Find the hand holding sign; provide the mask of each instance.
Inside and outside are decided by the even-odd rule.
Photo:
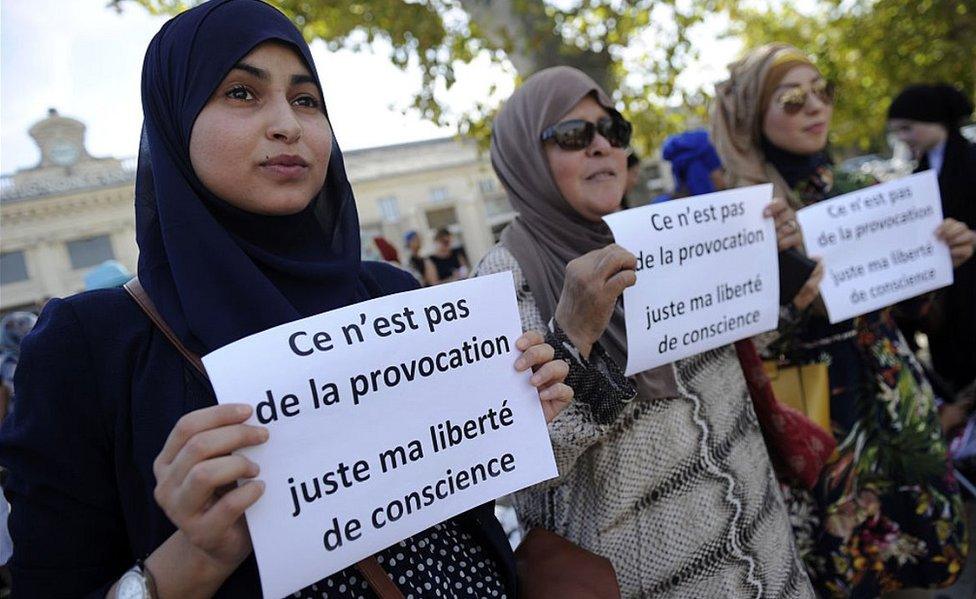
[[[224,489],[238,480],[247,481],[259,474],[258,464],[234,452],[245,447],[259,445],[268,439],[267,428],[243,424],[254,412],[250,406],[239,404],[225,404],[189,412],[178,421],[152,466],[157,483],[153,496],[166,515],[177,527],[196,550],[216,568],[225,570],[229,576],[251,552],[251,540],[243,518],[244,511],[259,499],[264,489],[264,482],[252,480],[229,490]]]
[[[559,413],[568,406],[573,397],[573,389],[564,383],[569,371],[569,366],[564,360],[554,360],[554,348],[546,343],[543,335],[537,331],[527,331],[516,342],[516,348],[524,353],[515,361],[515,368],[519,373],[531,368],[535,371],[528,382],[538,389],[544,415],[547,423],[552,422]]]
[[[973,255],[976,243],[976,232],[968,228],[966,224],[951,218],[946,218],[936,231],[936,237],[946,243],[949,247],[953,267],[956,268],[970,259]]]
[[[609,322],[620,294],[636,282],[636,257],[616,243],[590,252],[567,263],[564,283],[555,314],[555,320],[580,352],[584,359],[588,358],[591,347],[603,334]]]

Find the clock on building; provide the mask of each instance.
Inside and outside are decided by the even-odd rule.
[[[79,156],[79,152],[77,146],[68,142],[59,142],[51,146],[49,153],[50,160],[60,166],[69,166],[75,163]]]

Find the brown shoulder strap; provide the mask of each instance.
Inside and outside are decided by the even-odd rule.
[[[171,343],[190,364],[206,378],[207,374],[200,357],[188,349],[180,340],[161,316],[139,281],[137,276],[124,283],[124,288]]]
[[[355,564],[356,568],[367,581],[374,592],[381,599],[404,599],[404,596],[396,585],[392,581],[374,555],[371,555],[361,560]]]
[[[180,340],[161,316],[139,281],[137,276],[124,283],[124,288],[146,314],[185,359],[209,381],[207,373],[199,356],[188,349]],[[355,567],[366,580],[380,599],[404,599],[403,595],[389,577],[375,556],[369,556],[356,563]]]

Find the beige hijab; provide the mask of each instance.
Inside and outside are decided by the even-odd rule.
[[[501,243],[514,255],[525,275],[541,314],[546,321],[553,316],[563,285],[567,262],[613,242],[612,234],[604,222],[591,222],[579,215],[562,196],[553,178],[540,137],[546,128],[558,122],[583,98],[590,95],[610,113],[616,112],[609,97],[593,80],[578,70],[570,67],[555,67],[535,73],[510,97],[494,120],[490,152],[493,167],[519,217],[502,232]],[[670,397],[677,395],[673,367],[667,365],[638,374],[634,379],[643,398]],[[600,341],[611,357],[621,365],[626,362],[626,340],[622,301],[618,303],[610,322]]]
[[[726,170],[730,186],[737,187],[771,182],[774,186],[774,195],[788,199],[795,209],[802,207],[782,176],[766,160],[761,147],[763,114],[762,99],[768,76],[772,70],[791,63],[813,65],[808,57],[795,47],[782,43],[773,43],[755,49],[744,58],[730,65],[730,78],[716,86],[716,95],[710,114],[711,138]]]

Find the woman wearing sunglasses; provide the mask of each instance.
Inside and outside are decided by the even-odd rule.
[[[821,302],[817,301],[804,309],[790,308],[781,322],[777,346],[795,362],[829,362],[831,420],[838,449],[811,495],[787,489],[797,540],[815,587],[825,595],[840,597],[872,597],[904,587],[931,587],[952,583],[964,560],[964,529],[956,485],[950,478],[931,389],[887,309],[831,326]],[[772,44],[755,50],[730,67],[730,78],[719,85],[712,113],[712,138],[734,186],[770,182],[796,209],[874,183],[868,177],[835,170],[826,148],[834,100],[833,88],[804,54],[786,44]],[[968,241],[965,235],[955,234],[955,222],[948,218],[938,232],[955,251]]]
[[[418,287],[412,276],[390,265],[361,261],[357,212],[309,48],[296,27],[276,8],[251,0],[213,0],[170,19],[150,43],[143,67],[142,93],[145,118],[136,184],[136,215],[140,281],[166,324],[189,350],[204,353],[273,326],[367,299]],[[246,424],[251,409],[241,404],[217,404],[210,386],[121,288],[51,300],[25,343],[17,380],[18,408],[2,425],[0,461],[10,474],[4,486],[12,505],[10,528],[15,546],[11,566],[16,594],[23,597],[123,597],[128,598],[259,597],[261,586],[243,511],[264,495],[258,466],[235,451],[263,443],[276,432]],[[515,564],[511,549],[489,503],[438,524],[377,554],[377,559],[404,596],[485,598],[515,596]],[[519,338],[521,370],[544,363],[532,380],[545,390],[544,408],[549,419],[572,395],[561,382],[567,367],[554,361],[539,332]],[[294,595],[298,597],[369,598],[378,596],[362,574],[352,566]]]
[[[630,127],[597,84],[578,70],[559,66],[533,75],[510,97],[493,123],[491,162],[518,216],[476,268],[476,275],[512,270],[524,329],[548,328],[548,341],[571,366],[567,382],[574,388],[574,402],[549,425],[560,477],[516,494],[514,502],[523,526],[545,528],[611,560],[625,597],[812,597],[812,590],[794,547],[788,519],[734,350],[728,346],[626,378],[620,369],[627,359],[621,292],[635,282],[636,257],[615,244],[602,216],[618,211],[625,186]]]

